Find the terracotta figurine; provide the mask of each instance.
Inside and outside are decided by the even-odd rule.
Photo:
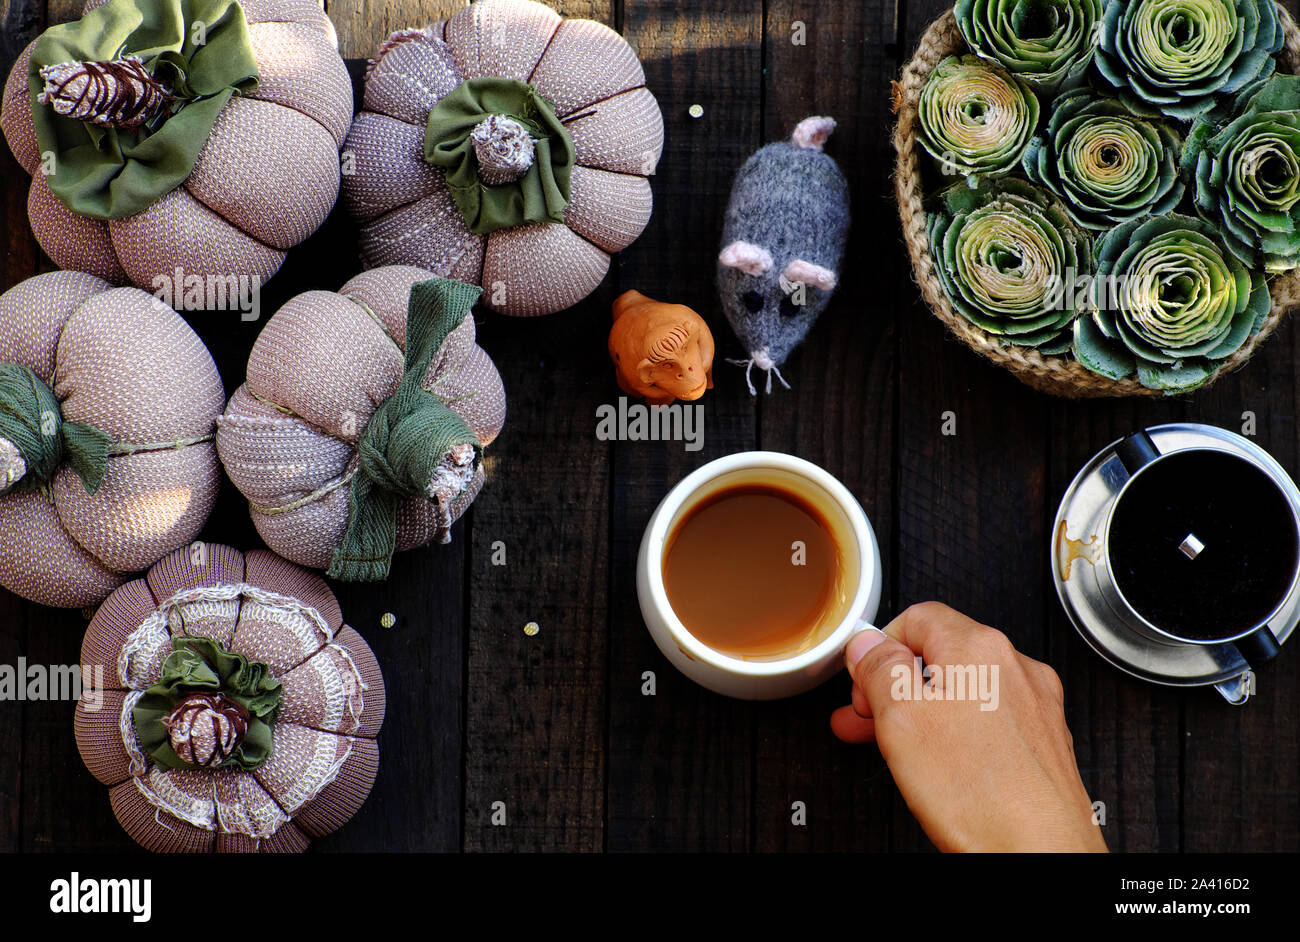
[[[614,321],[609,337],[608,349],[615,366],[618,385],[627,394],[644,398],[651,405],[667,405],[676,399],[695,400],[712,387],[713,338],[705,321],[692,309],[683,305],[659,302],[630,289],[615,300],[612,307]]]

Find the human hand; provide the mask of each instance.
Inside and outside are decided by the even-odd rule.
[[[846,663],[853,677],[852,703],[833,712],[831,728],[844,742],[876,742],[908,806],[932,842],[943,851],[1103,851],[1107,850],[1077,768],[1071,735],[1065,722],[1061,681],[1051,667],[1018,653],[1005,635],[936,602],[910,606],[881,632],[867,630],[854,637],[846,649]],[[911,689],[918,654],[940,679],[929,700]],[[963,699],[946,698],[961,693],[959,679],[968,681]],[[948,668],[959,666],[966,671],[962,678]],[[984,683],[972,682],[982,669]]]

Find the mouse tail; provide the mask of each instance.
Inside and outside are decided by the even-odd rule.
[[[792,133],[791,142],[801,148],[822,151],[825,143],[836,127],[836,123],[834,119],[828,116],[811,116],[801,120]]]

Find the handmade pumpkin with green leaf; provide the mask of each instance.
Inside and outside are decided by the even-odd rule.
[[[484,305],[512,316],[548,314],[574,305],[596,288],[609,268],[611,254],[628,246],[646,226],[652,209],[648,176],[654,172],[663,144],[662,116],[635,53],[615,31],[595,21],[563,18],[549,7],[529,0],[479,0],[442,23],[395,33],[381,47],[366,80],[364,107],[353,125],[343,151],[343,201],[361,226],[361,253],[367,268],[402,263],[484,287]]]
[[[0,125],[17,161],[32,176],[27,211],[40,247],[62,268],[91,273],[113,283],[158,290],[161,280],[241,277],[256,286],[272,277],[290,250],[317,229],[336,202],[340,181],[339,152],[352,117],[351,87],[331,23],[315,0],[90,0],[81,19],[49,28],[21,53],[5,85]]]
[[[262,549],[245,554],[227,546],[195,543],[164,558],[142,578],[122,586],[102,604],[86,631],[81,653],[82,677],[95,689],[77,703],[75,738],[87,769],[108,788],[113,813],[131,837],[147,849],[162,852],[297,852],[347,822],[368,797],[378,770],[377,736],[385,714],[385,690],[378,664],[363,638],[345,623],[336,598],[322,579]]]
[[[505,391],[494,363],[476,343],[472,308],[482,289],[407,266],[390,266],[359,274],[337,292],[309,291],[290,300],[271,318],[253,346],[245,383],[236,391],[218,425],[217,448],[230,479],[248,499],[252,518],[267,545],[290,560],[351,582],[386,579],[393,553],[434,541],[449,542],[451,526],[469,506],[485,482],[482,453],[502,429],[505,413]]]
[[[37,603],[60,607],[82,607],[100,602],[132,573],[146,569],[164,555],[192,540],[206,522],[217,497],[221,476],[212,438],[224,401],[222,382],[209,352],[183,319],[151,294],[132,287],[114,288],[100,278],[77,272],[51,272],[28,279],[0,295],[0,585]]]

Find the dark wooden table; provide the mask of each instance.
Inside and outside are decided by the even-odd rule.
[[[655,217],[595,294],[573,310],[533,321],[481,315],[479,337],[503,373],[510,406],[505,432],[490,451],[490,483],[450,543],[399,556],[386,585],[336,586],[347,618],[375,648],[389,692],[379,779],[366,807],[318,850],[913,850],[929,848],[874,748],[841,745],[828,732],[828,714],[848,697],[847,678],[790,701],[754,704],[719,698],[678,675],[652,644],[636,606],[633,567],[641,532],[656,502],[686,472],[718,456],[755,447],[798,453],[837,474],[862,501],[880,539],[886,579],[881,619],[918,600],[939,599],[1007,632],[1019,648],[1059,671],[1084,784],[1106,807],[1105,835],[1113,850],[1300,850],[1300,656],[1286,655],[1260,673],[1258,695],[1236,710],[1209,689],[1181,692],[1136,682],[1095,657],[1064,618],[1049,578],[1049,530],[1058,499],[1078,467],[1101,446],[1141,425],[1187,418],[1240,430],[1245,412],[1257,416],[1256,440],[1293,472],[1300,469],[1296,332],[1285,325],[1244,370],[1189,398],[1073,404],[1036,394],[954,342],[920,302],[904,252],[890,186],[890,83],[945,0],[919,3],[701,0],[560,0],[559,11],[611,23],[637,48],[666,119],[666,149],[654,182]],[[751,399],[739,370],[720,361],[742,353],[721,317],[712,280],[730,177],[747,155],[810,114],[832,114],[840,124],[828,147],[852,184],[854,226],[843,278],[832,305],[785,371],[794,389]],[[605,347],[611,299],[627,288],[690,305],[707,317],[719,342],[716,388],[706,396],[704,449],[686,453],[681,443],[610,443],[596,440],[596,407],[618,400]],[[98,851],[134,848],[114,820],[105,791],[81,766],[72,734],[72,703],[0,703],[0,849]],[[75,663],[87,617],[0,597],[0,662]],[[335,289],[356,270],[353,230],[340,210],[265,289],[264,311],[307,288]],[[338,2],[328,3],[346,57],[363,58],[390,30],[446,17],[457,0]],[[6,226],[2,289],[47,268],[25,221],[26,180],[6,149],[0,159]],[[247,352],[261,325],[200,313],[189,318],[212,348],[229,391],[242,382]],[[7,0],[1,66],[41,29],[74,14],[75,2]],[[240,496],[228,484],[203,539],[260,546]],[[656,673],[657,695],[642,695],[644,671]],[[941,434],[945,412],[955,413],[956,435]],[[506,566],[491,564],[496,541],[505,545]],[[506,824],[492,824],[494,802],[504,802]],[[792,823],[794,802],[806,808],[806,824]]]

